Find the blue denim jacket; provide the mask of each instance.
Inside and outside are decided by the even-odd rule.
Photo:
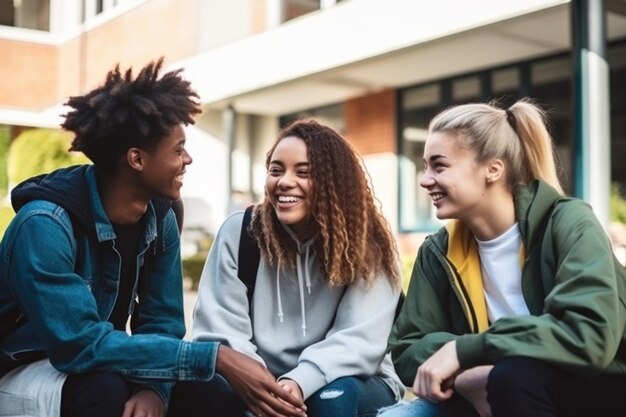
[[[28,202],[20,208],[5,234],[0,247],[0,320],[17,306],[28,320],[0,342],[0,369],[9,362],[27,363],[46,355],[58,370],[68,373],[82,373],[94,370],[109,370],[125,375],[130,381],[151,386],[167,404],[171,382],[178,380],[209,380],[214,376],[218,342],[190,342],[181,340],[185,332],[179,235],[174,214],[171,209],[163,219],[162,227],[158,228],[154,205],[149,205],[137,259],[137,277],[132,295],[139,303],[130,303],[129,312],[132,316],[132,336],[124,331],[115,330],[107,320],[112,311],[117,296],[121,259],[115,247],[116,236],[103,208],[98,191],[94,167],[80,167],[79,171],[86,186],[87,201],[93,220],[93,233],[87,233],[77,241],[68,211],[57,204],[39,199]],[[78,243],[82,245],[82,260],[75,270]],[[155,252],[152,256],[146,257],[148,250]],[[157,230],[163,233],[157,241]]]

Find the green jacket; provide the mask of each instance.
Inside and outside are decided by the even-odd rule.
[[[525,250],[522,256],[522,292],[531,315],[502,318],[493,323],[486,322],[481,278],[479,298],[475,286],[461,273],[468,270],[467,266],[459,264],[459,246],[466,245],[470,248],[476,243],[469,233],[459,233],[449,226],[428,237],[419,250],[404,305],[390,336],[390,346],[395,368],[405,385],[413,385],[417,368],[446,342],[456,339],[458,357],[462,370],[516,356],[531,357],[551,363],[577,373],[590,375],[602,373],[617,375],[626,375],[626,271],[614,256],[609,239],[587,203],[580,200],[561,196],[545,183],[534,181],[519,190],[515,197],[516,215]],[[471,253],[460,261],[465,265]],[[457,255],[454,261],[450,257],[455,251]]]

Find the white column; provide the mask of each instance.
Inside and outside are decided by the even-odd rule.
[[[320,7],[321,9],[325,9],[334,6],[337,2],[337,0],[321,0],[320,3]]]
[[[82,0],[50,0],[49,11],[50,9],[50,33],[55,34],[66,34],[76,30],[77,27],[81,24],[82,18]]]
[[[266,20],[267,28],[271,28],[279,26],[283,20],[283,0],[266,0]]]
[[[84,5],[85,9],[84,16],[84,20],[86,21],[94,17],[97,13],[97,1],[95,0],[84,0]]]

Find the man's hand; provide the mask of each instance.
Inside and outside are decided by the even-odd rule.
[[[125,404],[125,405],[122,417],[163,417],[165,413],[165,407],[160,397],[155,392],[150,389],[143,389],[130,398]]]
[[[419,367],[417,371],[413,386],[413,392],[418,396],[436,402],[447,400],[452,396],[453,390],[451,387],[453,379],[460,368],[460,366],[456,352],[456,341],[452,341],[445,344]]]
[[[228,347],[221,345],[218,352],[217,361],[217,371],[224,376],[233,388],[245,402],[252,413],[257,416],[278,417],[306,417],[305,412],[306,408],[303,401],[293,395],[286,389],[277,383],[273,375],[262,365],[253,359]]]
[[[494,365],[485,365],[472,368],[462,372],[456,378],[454,384],[454,389],[472,404],[481,417],[491,417],[491,409],[487,399],[487,393],[486,389],[488,377]]]

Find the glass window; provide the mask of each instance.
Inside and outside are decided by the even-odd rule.
[[[345,134],[345,121],[343,109],[343,104],[337,104],[308,110],[302,112],[294,113],[282,116],[279,120],[281,128],[285,126],[291,122],[303,117],[311,117],[316,119],[321,122],[330,126],[342,134]]]
[[[452,81],[452,100],[456,103],[460,103],[475,102],[480,100],[481,86],[480,78],[477,76],[472,76],[468,77],[465,77],[458,79]]]
[[[0,25],[45,31],[49,31],[50,25],[50,4],[49,0],[0,0]]]
[[[617,182],[621,187],[621,192],[626,193],[626,164],[622,159],[626,153],[626,94],[618,92],[626,92],[626,41],[620,44],[610,45],[608,49],[608,58],[610,74],[610,87],[611,95],[610,100],[611,146],[611,178],[613,182]]]
[[[423,171],[423,151],[427,133],[428,124],[432,117],[449,105],[473,102],[482,102],[495,99],[503,106],[509,106],[522,97],[529,96],[537,100],[538,104],[547,111],[551,122],[551,131],[557,148],[562,182],[566,192],[570,192],[573,126],[571,116],[571,69],[569,56],[558,56],[489,70],[406,89],[399,92],[399,228],[400,232],[423,231],[433,230],[442,223],[435,216],[431,200],[418,184]],[[612,77],[618,82],[625,82],[622,62],[622,79],[619,78],[619,71],[613,71],[618,75]],[[612,91],[621,91],[615,89],[612,84]]]
[[[283,21],[291,20],[306,14],[320,9],[320,0],[284,0],[283,7]]]
[[[399,189],[400,203],[400,214],[399,221],[401,230],[419,230],[430,229],[440,222],[435,217],[431,200],[427,193],[419,185],[419,181],[423,172],[423,156],[424,146],[427,136],[428,121],[440,110],[441,85],[437,83],[409,89],[401,93],[401,105],[402,109],[400,125]]]
[[[96,16],[113,9],[125,0],[83,0],[84,2],[83,11],[84,9],[84,20],[88,20]]]
[[[515,94],[519,89],[520,82],[519,69],[516,67],[507,68],[491,71],[491,87],[494,95]]]
[[[551,124],[551,131],[557,151],[558,163],[561,182],[566,193],[571,193],[572,179],[573,137],[574,136],[572,119],[571,74],[571,65],[569,57],[559,57],[539,61],[531,64],[531,89],[530,95],[548,114]]]

